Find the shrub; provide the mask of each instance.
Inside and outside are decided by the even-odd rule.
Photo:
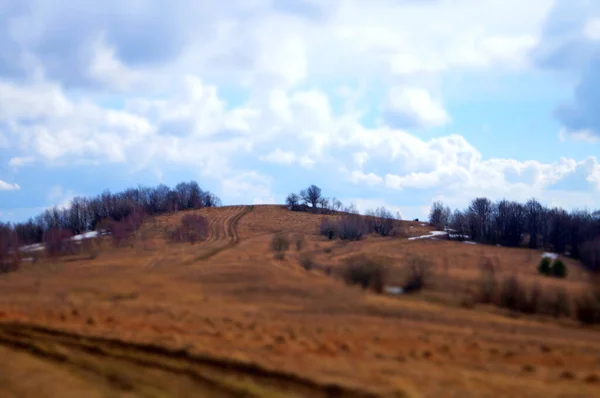
[[[19,268],[21,258],[19,239],[17,233],[7,224],[2,224],[0,221],[0,273],[5,273],[15,271]]]
[[[309,271],[315,267],[315,264],[313,259],[310,255],[306,254],[300,256],[299,262],[302,267],[307,271]]]
[[[359,285],[364,289],[370,288],[380,294],[383,290],[388,273],[387,259],[380,257],[367,256],[363,254],[359,254],[346,259],[342,268],[342,277],[347,284],[354,285]]]
[[[482,262],[480,265],[480,274],[479,287],[475,301],[480,303],[489,304],[494,302],[497,292],[497,283],[494,266],[491,260],[486,258]]]
[[[600,299],[593,294],[585,294],[580,299],[575,302],[575,313],[577,318],[581,323],[586,324],[595,324],[600,323]]]
[[[543,257],[540,262],[538,266],[538,271],[540,274],[548,276],[551,275],[552,262],[550,258],[546,257]]]
[[[339,220],[339,237],[343,240],[360,240],[364,234],[366,229],[365,224],[363,219],[360,215],[356,214],[343,215]]]
[[[85,238],[81,240],[81,245],[84,251],[88,254],[90,259],[94,259],[96,258],[98,254],[98,250],[94,247],[94,239],[92,238]]]
[[[500,306],[514,311],[521,311],[527,307],[526,296],[526,291],[519,281],[515,274],[507,277],[503,280],[502,287],[500,292],[499,303]]]
[[[203,239],[205,239],[208,234],[208,222],[206,218],[197,214],[185,214],[182,218],[179,226],[169,232],[169,239],[174,242],[188,242],[193,244]]]
[[[305,242],[304,237],[303,235],[297,235],[295,238],[295,243],[296,249],[297,251],[301,251],[305,246]]]
[[[285,259],[285,252],[275,252],[274,254],[274,258],[281,261]]]
[[[108,230],[111,236],[114,247],[119,247],[123,245],[127,240],[129,236],[127,225],[124,221],[113,221],[108,224]]]
[[[564,278],[567,276],[567,272],[568,272],[567,268],[563,261],[557,258],[553,263],[551,269],[551,275],[558,278]]]
[[[45,232],[44,238],[44,242],[47,253],[50,257],[53,257],[74,252],[74,242],[70,239],[73,235],[71,231],[66,229],[60,229],[52,228]]]
[[[367,212],[367,216],[369,216],[369,232],[373,232],[378,234],[382,236],[391,236],[394,230],[395,219],[391,212],[390,212],[383,207],[375,209],[375,211],[371,211]]]
[[[271,243],[271,247],[272,251],[278,253],[282,253],[288,250],[289,248],[290,243],[286,235],[282,233],[278,233],[273,236]]]
[[[600,323],[600,281],[594,278],[590,284],[590,290],[582,295],[579,299],[575,301],[575,314],[577,319],[584,324],[596,324]]]
[[[431,272],[431,263],[422,257],[414,255],[409,257],[406,265],[407,275],[403,287],[403,292],[408,293],[420,291],[429,283]]]
[[[570,304],[568,295],[566,289],[562,287],[556,287],[549,292],[547,291],[543,293],[537,310],[541,313],[553,316],[557,318],[564,315],[567,316],[570,314]]]
[[[326,236],[329,240],[333,240],[338,234],[338,224],[333,220],[329,218],[323,218],[320,225],[320,234]]]

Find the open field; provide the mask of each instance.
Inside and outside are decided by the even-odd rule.
[[[408,240],[405,236],[384,238],[372,236],[357,242],[328,241],[317,234],[321,216],[285,210],[277,206],[236,206],[194,210],[209,219],[209,235],[204,243],[170,244],[164,240],[164,231],[178,223],[184,212],[148,219],[127,247],[114,249],[105,241],[94,259],[84,254],[23,264],[19,271],[0,276],[0,397],[113,397],[205,396],[210,397],[352,397],[375,396],[420,397],[600,397],[600,328],[581,326],[569,317],[555,319],[547,316],[514,314],[487,305],[465,304],[465,300],[476,287],[483,257],[492,261],[499,276],[517,274],[524,282],[564,287],[573,296],[585,289],[587,276],[572,260],[565,260],[570,272],[565,281],[540,277],[535,270],[542,252],[437,240]],[[390,283],[400,283],[404,274],[403,265],[410,254],[420,254],[432,263],[431,286],[414,295],[385,296],[346,285],[337,277],[322,272],[325,265],[337,270],[345,258],[357,253],[388,256],[393,264]],[[275,259],[269,247],[273,236],[277,231],[304,238],[304,246],[299,252],[293,244],[282,261]],[[404,222],[404,233],[415,237],[433,229],[420,223]],[[317,266],[307,272],[299,263],[300,256],[309,256]]]

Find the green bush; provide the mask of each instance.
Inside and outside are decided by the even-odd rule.
[[[568,271],[566,266],[561,260],[557,258],[553,263],[551,267],[551,275],[558,278],[565,278],[567,275]]]
[[[551,259],[547,257],[543,257],[540,262],[538,266],[538,272],[543,275],[550,276],[551,274],[552,263]]]

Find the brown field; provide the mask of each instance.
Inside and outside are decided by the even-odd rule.
[[[516,274],[524,282],[564,286],[573,297],[585,288],[587,275],[572,260],[565,260],[570,271],[566,280],[542,278],[535,271],[541,252],[434,240],[407,241],[406,237],[369,237],[358,242],[327,241],[316,233],[322,216],[288,211],[278,206],[236,206],[197,210],[211,221],[208,240],[195,244],[169,244],[163,238],[165,229],[177,224],[183,213],[161,216],[146,221],[127,248],[113,249],[106,240],[93,260],[84,253],[55,260],[47,259],[24,264],[18,272],[0,276],[0,397],[358,397],[379,396],[402,397],[600,397],[600,328],[580,326],[573,318],[515,314],[495,307],[467,302],[480,277],[479,264],[486,257],[496,266],[499,276]],[[323,272],[324,265],[337,270],[344,258],[355,253],[389,256],[392,266],[391,283],[402,281],[404,259],[417,252],[434,264],[430,287],[415,295],[387,296],[359,289]],[[271,238],[278,232],[305,239],[300,253],[293,243],[283,260],[276,260],[270,249]],[[432,228],[404,221],[404,232],[419,236]],[[307,272],[299,263],[300,256],[310,256],[317,266]]]

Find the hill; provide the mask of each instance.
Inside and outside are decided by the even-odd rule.
[[[264,205],[201,208],[147,217],[125,244],[114,249],[110,236],[99,236],[97,247],[61,257],[41,257],[0,278],[0,371],[4,388],[0,396],[153,396],[363,397],[368,396],[444,397],[497,396],[526,397],[572,396],[591,397],[600,389],[600,334],[597,326],[581,326],[572,315],[553,317],[543,311],[528,313],[476,300],[484,276],[492,276],[500,288],[515,274],[523,287],[537,285],[542,292],[565,291],[571,315],[578,296],[588,289],[589,274],[572,259],[563,259],[569,271],[565,280],[540,276],[536,269],[544,252],[530,249],[499,247],[444,240],[442,235],[428,235],[434,228],[427,223],[396,221],[400,233],[386,238],[372,234],[357,241],[330,240],[318,233],[324,215],[290,211],[281,206]],[[381,294],[343,282],[348,265],[358,258],[386,265],[385,285],[404,287],[414,267],[426,273],[426,285],[415,294]],[[172,243],[168,234],[189,214],[201,215],[207,220],[206,237],[198,243]],[[278,236],[291,243],[281,256],[272,251],[273,238]],[[427,235],[433,238],[407,239]],[[341,213],[329,218],[343,218]]]

